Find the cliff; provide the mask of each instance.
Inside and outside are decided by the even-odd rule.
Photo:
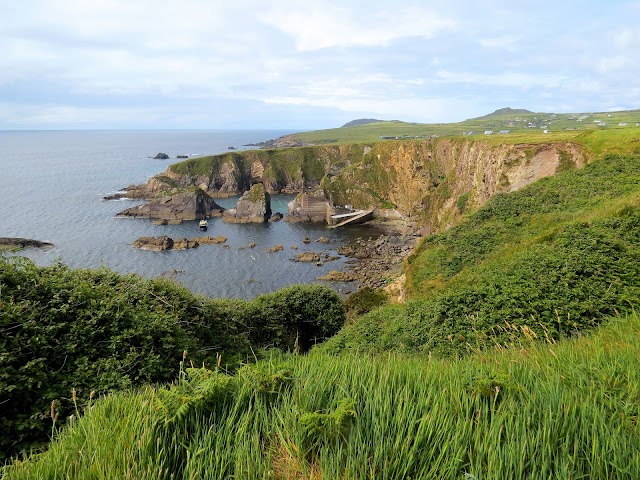
[[[480,140],[458,139],[427,139],[360,144],[235,152],[190,160],[172,165],[162,174],[151,179],[141,190],[149,198],[174,192],[187,187],[198,186],[214,198],[246,192],[252,183],[263,182],[267,193],[321,191],[333,205],[351,205],[357,208],[394,209],[403,216],[412,217],[436,230],[445,228],[464,212],[481,205],[495,193],[513,191],[556,172],[586,165],[589,155],[580,144],[566,141],[531,144],[496,144]]]

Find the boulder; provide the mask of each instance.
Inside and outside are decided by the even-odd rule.
[[[357,280],[357,277],[353,274],[349,272],[346,272],[334,270],[323,276],[316,278],[319,280],[338,282],[351,282]]]
[[[303,252],[305,253],[296,254],[294,260],[296,262],[319,262],[320,260],[320,255],[314,252]]]
[[[169,159],[169,155],[165,153],[161,152],[154,157],[154,159]]]
[[[249,191],[245,192],[239,200],[235,209],[230,209],[223,212],[223,221],[230,223],[264,223],[270,218],[271,214],[270,196],[265,189],[264,184],[260,183],[255,183]]]
[[[279,244],[266,250],[266,252],[271,253],[272,253],[284,250],[284,246],[280,244]]]
[[[323,236],[320,237],[320,238],[315,241],[323,244],[327,244],[331,242],[331,240]]]
[[[277,212],[273,214],[269,220],[271,222],[275,222],[281,220],[283,217],[282,213],[278,212]]]
[[[198,244],[203,245],[207,245],[224,243],[227,241],[227,237],[221,236],[214,237],[208,236],[204,237],[195,237],[193,240],[197,242]]]
[[[200,245],[199,244],[195,239],[191,240],[184,238],[183,238],[175,241],[174,240],[173,249],[176,250],[184,250],[198,247]]]
[[[166,220],[170,223],[192,220],[196,220],[211,216],[212,212],[224,210],[215,202],[216,201],[200,188],[196,188],[171,195],[158,198],[153,200],[148,203],[129,208],[117,214],[116,216],[149,218],[161,220]]]
[[[132,246],[143,250],[158,251],[163,251],[167,250],[172,249],[174,242],[170,237],[164,236],[159,237],[141,237],[132,243]]]

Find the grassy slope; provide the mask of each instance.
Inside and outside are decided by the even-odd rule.
[[[59,478],[214,479],[237,478],[326,479],[405,478],[472,479],[520,478],[539,479],[559,478],[622,479],[640,478],[640,428],[640,320],[634,316],[611,320],[593,335],[557,344],[524,342],[521,349],[475,355],[461,360],[440,360],[389,355],[372,357],[353,354],[335,357],[316,352],[302,357],[287,357],[245,368],[234,377],[196,370],[177,387],[115,395],[99,401],[72,428],[65,430],[46,453],[5,469],[5,479]]]
[[[389,121],[344,128],[339,128],[300,133],[290,136],[300,141],[319,144],[336,143],[360,143],[378,141],[380,136],[455,136],[472,130],[476,133],[470,138],[494,138],[499,142],[515,143],[523,140],[527,142],[536,141],[540,142],[560,139],[572,139],[587,131],[603,131],[630,130],[636,137],[640,136],[640,130],[636,125],[640,120],[640,110],[587,114],[551,114],[541,113],[492,115],[451,124],[423,124],[394,121]],[[483,134],[485,130],[492,130],[496,133],[502,130],[510,130],[511,134],[488,136]],[[593,121],[598,118],[607,124],[601,127]],[[619,123],[627,122],[627,127],[619,127]],[[543,134],[545,125],[551,134]],[[584,120],[578,121],[582,115],[589,115]],[[536,126],[529,129],[529,121]]]
[[[640,156],[612,157],[594,162],[581,170],[570,171],[545,179],[513,193],[498,195],[456,227],[442,234],[428,238],[407,262],[407,281],[412,300],[405,305],[385,307],[362,317],[344,329],[324,346],[334,352],[350,349],[376,351],[426,351],[446,355],[462,353],[475,346],[509,343],[512,330],[555,338],[591,327],[608,315],[640,306]]]

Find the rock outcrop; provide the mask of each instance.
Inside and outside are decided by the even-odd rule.
[[[262,183],[267,193],[289,192],[304,193],[290,204],[288,221],[325,221],[333,206],[351,206],[357,209],[386,209],[404,217],[413,218],[437,232],[450,226],[463,214],[480,206],[495,193],[513,191],[563,169],[580,167],[587,163],[588,155],[580,144],[564,141],[533,144],[496,144],[483,139],[461,138],[442,138],[331,146],[319,146],[274,150],[252,150],[191,159],[170,166],[166,171],[150,180],[146,185],[128,189],[126,195],[133,198],[152,198],[196,186],[203,189],[213,197],[222,197],[247,191],[256,181]]]
[[[263,183],[256,183],[246,192],[242,196],[238,201],[236,208],[223,211],[223,221],[230,223],[263,223],[269,220],[271,213],[270,195],[266,191]]]
[[[320,255],[314,252],[303,252],[305,253],[296,254],[294,260],[296,262],[312,262],[316,263],[320,261]]]
[[[150,218],[154,219],[171,221],[184,221],[201,219],[212,216],[212,213],[218,212],[224,210],[210,196],[200,189],[196,188],[191,190],[155,199],[146,204],[141,205],[127,209],[117,214],[117,216]]]
[[[351,282],[357,280],[357,277],[353,274],[349,272],[333,270],[326,274],[317,278],[319,280],[335,282]]]
[[[53,244],[46,242],[31,239],[19,238],[14,238],[0,237],[0,248],[5,248],[9,249],[16,248],[20,249],[25,248],[48,248],[53,247]]]
[[[154,157],[154,159],[169,159],[169,155],[165,153],[161,152]]]
[[[224,243],[228,240],[225,236],[212,237],[208,236],[204,237],[198,237],[191,239],[182,238],[174,241],[173,239],[167,236],[160,236],[158,237],[141,237],[132,243],[132,246],[144,250],[156,251],[177,250],[183,250],[195,248],[201,245],[208,245]]]
[[[170,237],[164,236],[158,237],[141,237],[136,240],[132,243],[132,246],[143,250],[156,251],[164,251],[169,250],[173,248],[174,242]]]

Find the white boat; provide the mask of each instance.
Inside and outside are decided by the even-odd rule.
[[[207,220],[204,219],[199,222],[199,229],[202,231],[206,231],[208,227],[208,223]]]

